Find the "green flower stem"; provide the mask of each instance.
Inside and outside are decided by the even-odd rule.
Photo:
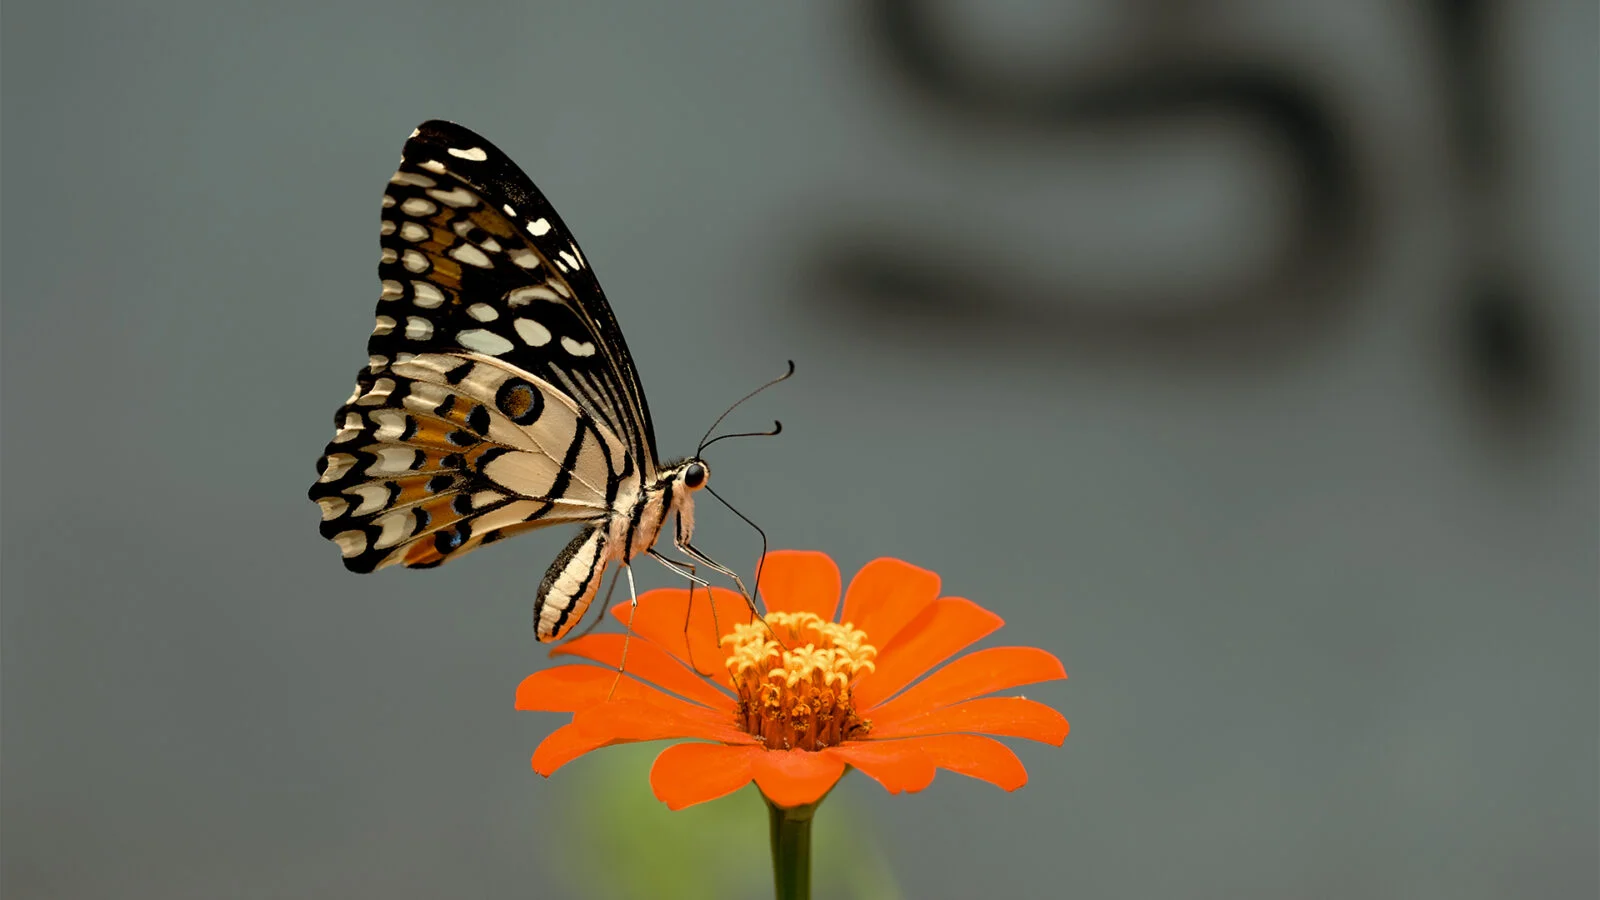
[[[818,803],[789,808],[780,807],[764,797],[769,810],[770,839],[777,900],[810,900],[811,851],[811,825]]]

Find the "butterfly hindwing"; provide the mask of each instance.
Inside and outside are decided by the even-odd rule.
[[[322,534],[339,545],[348,568],[365,572],[393,564],[433,566],[518,530],[565,522],[602,520],[608,515],[619,489],[634,470],[623,441],[563,393],[542,380],[490,358],[424,353],[376,372],[364,372],[351,399],[335,413],[337,430],[322,459],[319,479],[309,493],[322,509]]]

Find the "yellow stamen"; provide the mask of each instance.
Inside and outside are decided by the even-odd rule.
[[[876,647],[866,642],[866,634],[847,623],[831,623],[810,612],[772,612],[762,621],[736,625],[720,642],[733,650],[725,663],[739,696],[740,723],[747,732],[762,738],[767,748],[817,750],[865,735],[871,724],[855,713],[851,688],[857,675],[875,670]],[[772,636],[782,636],[782,644]]]

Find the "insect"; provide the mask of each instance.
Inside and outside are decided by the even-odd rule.
[[[309,496],[321,507],[321,534],[337,545],[348,570],[365,573],[396,564],[416,568],[436,566],[511,535],[559,523],[582,527],[548,569],[537,590],[532,616],[539,641],[557,641],[582,619],[612,561],[622,564],[632,588],[631,560],[645,553],[701,585],[696,562],[744,583],[693,546],[694,494],[707,487],[710,471],[700,454],[668,464],[658,460],[650,412],[623,335],[584,255],[545,197],[507,156],[478,134],[453,123],[429,120],[413,132],[383,196],[380,231],[380,295],[367,366],[359,372],[355,390],[335,414],[336,433],[323,452]],[[673,543],[690,561],[667,558],[654,547],[670,516]]]

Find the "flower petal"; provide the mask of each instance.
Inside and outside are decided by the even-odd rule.
[[[1007,791],[1014,791],[1027,783],[1027,772],[1019,759],[1007,746],[990,737],[970,734],[949,734],[927,736],[911,739],[936,767],[990,782]],[[907,741],[887,741],[891,744]]]
[[[920,791],[932,783],[936,773],[935,765],[920,747],[920,739],[909,740],[849,742],[820,751],[836,756],[875,780],[892,794]]]
[[[867,563],[853,578],[847,590],[841,619],[866,632],[870,641],[881,649],[908,623],[917,617],[939,595],[940,579],[937,574],[897,559],[880,558]]]
[[[626,635],[606,633],[587,635],[557,646],[551,652],[551,656],[572,655],[593,660],[614,668],[621,664],[626,653],[626,673],[645,680],[685,698],[713,708],[732,709],[733,699],[710,681],[691,672],[675,658],[650,641],[640,638],[629,641]]]
[[[619,678],[616,670],[587,665],[563,665],[535,672],[521,682],[516,690],[515,708],[524,711],[572,712],[611,700],[681,701],[625,675]]]
[[[800,750],[769,750],[752,757],[753,776],[763,794],[774,803],[783,807],[792,807],[815,802],[828,792],[845,772],[844,760],[830,754]]]
[[[997,697],[971,700],[931,712],[894,719],[886,718],[872,718],[871,739],[881,739],[950,733],[978,733],[1026,738],[1060,746],[1069,732],[1068,722],[1060,713],[1044,704],[1018,697]]]
[[[985,649],[957,658],[873,711],[873,716],[893,719],[938,708],[967,699],[1014,687],[1067,677],[1059,660],[1045,650],[1029,647],[1001,647]]]
[[[673,738],[697,738],[735,744],[756,743],[756,738],[738,729],[729,713],[711,710],[674,698],[668,698],[668,702],[631,700],[620,700],[599,704],[577,711],[572,724],[586,732],[616,740],[637,741]]]
[[[880,643],[875,671],[861,678],[854,690],[858,709],[870,709],[952,655],[999,628],[1004,622],[999,616],[964,598],[947,597],[934,600],[886,646]],[[875,636],[868,631],[868,640],[875,641]]]
[[[811,612],[832,623],[839,602],[841,578],[837,565],[824,552],[785,550],[768,552],[763,559],[758,590],[767,611]]]
[[[606,745],[621,742],[590,733],[570,723],[555,730],[540,743],[531,757],[532,768],[540,775],[548,777],[555,771],[577,757]]]
[[[741,788],[752,779],[753,759],[766,751],[759,746],[697,743],[684,743],[667,746],[657,757],[650,772],[650,782],[655,795],[671,809],[676,810],[723,796]]]
[[[645,638],[688,664],[690,669],[721,684],[728,684],[725,666],[727,653],[720,645],[720,634],[731,631],[732,625],[755,621],[748,605],[737,592],[718,587],[708,589],[698,588],[691,594],[687,589],[657,589],[640,596],[636,612],[629,601],[623,601],[612,607],[611,614],[626,627],[630,623],[634,633]]]
[[[656,695],[647,700],[621,699],[595,703],[577,710],[571,723],[555,730],[535,750],[531,761],[535,771],[547,776],[576,757],[607,745],[671,738],[697,738],[744,745],[757,744],[756,739],[734,727],[727,715],[661,693],[634,682],[637,686]],[[607,681],[614,677],[614,672],[591,666],[567,666],[559,668],[594,671],[606,675]]]

